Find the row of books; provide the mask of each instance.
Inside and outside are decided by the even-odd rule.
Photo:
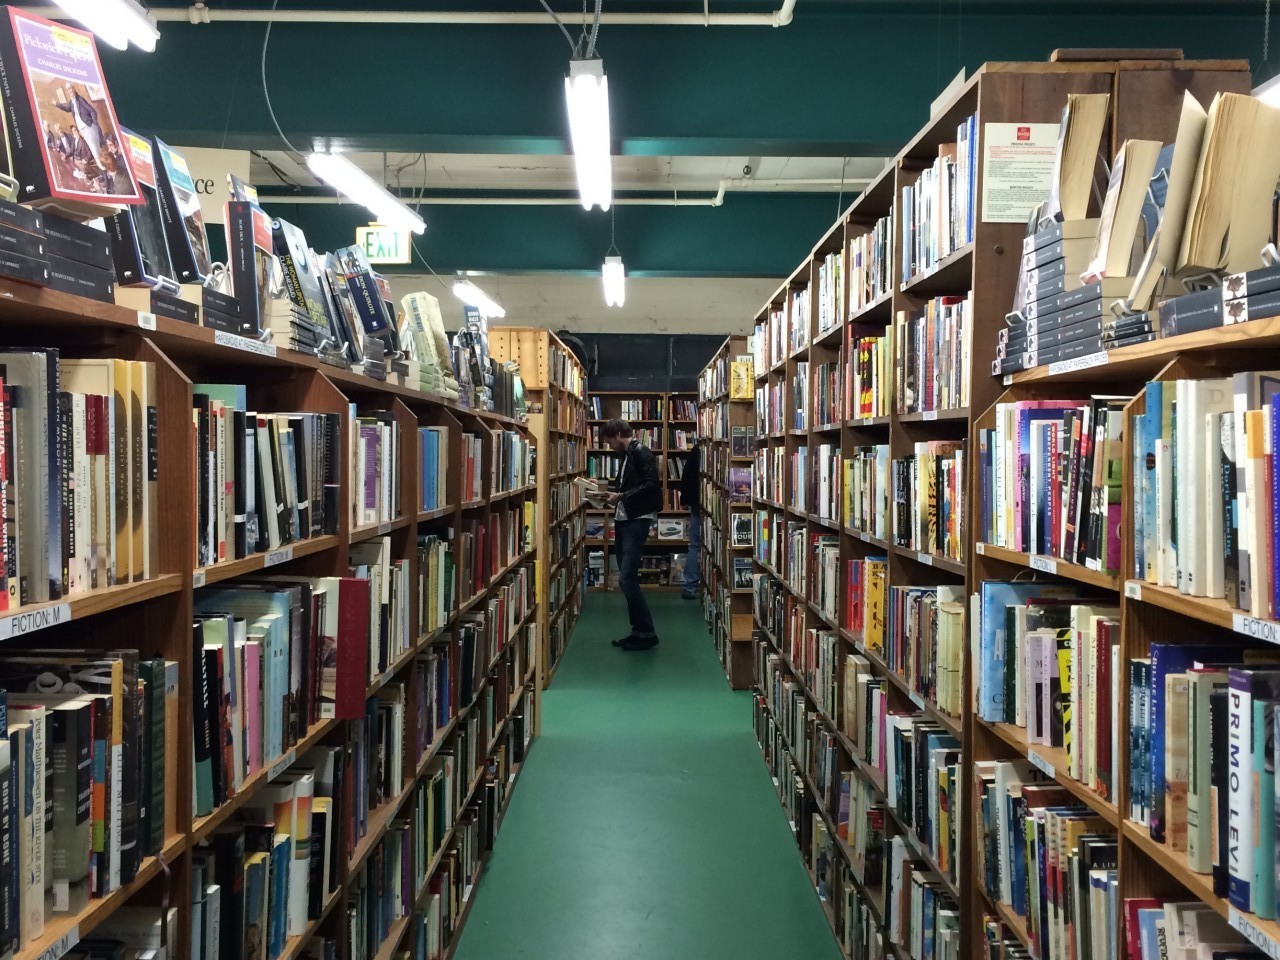
[[[543,452],[547,457],[549,472],[557,474],[575,471],[582,468],[584,459],[585,442],[577,438],[558,437],[553,434],[549,438],[549,442],[546,448],[542,451],[535,450],[534,457]]]
[[[797,361],[794,374],[787,385],[790,396],[789,414],[786,418],[789,430],[807,430],[810,425],[810,392],[809,371],[810,365],[808,361]]]
[[[785,306],[771,307],[764,319],[756,323],[750,341],[752,352],[753,368],[757,377],[761,377],[788,356],[792,352],[790,347],[791,337],[788,325],[788,313]]]
[[[843,404],[841,365],[837,360],[816,365],[813,370],[811,416],[815,428],[839,426],[843,418]]]
[[[820,336],[838,325],[844,320],[844,254],[843,249],[826,253],[818,264],[817,287],[817,332]]]
[[[892,461],[892,520],[895,545],[957,561],[964,559],[965,453],[965,443],[958,441],[921,441],[914,443],[914,453]]]
[[[892,290],[891,266],[893,243],[893,218],[890,214],[878,219],[867,232],[851,239],[849,243],[849,313],[851,317]]]
[[[493,459],[492,490],[494,494],[520,489],[529,485],[536,479],[536,448],[529,438],[516,431],[504,430],[492,433],[492,455]]]
[[[697,401],[672,398],[669,401],[669,408],[668,415],[670,420],[683,422],[688,421],[697,421]]]
[[[450,430],[447,426],[419,427],[419,473],[418,510],[423,513],[448,507],[448,490]]]
[[[995,426],[978,430],[980,490],[979,537],[988,543],[1016,551],[1060,558],[1105,573],[1119,572],[1124,407],[1129,397],[1096,396],[1088,400],[1027,400],[995,405]]]
[[[636,440],[652,449],[660,449],[661,432],[658,428],[637,426],[633,424],[633,434]],[[601,425],[595,425],[588,428],[587,434],[590,448],[596,452],[605,448]]]
[[[790,352],[794,353],[808,344],[810,337],[810,290],[806,288],[791,291],[787,305],[788,343]]]
[[[341,439],[339,415],[300,412],[259,413],[249,410],[243,385],[204,383],[193,387],[193,428],[196,486],[196,567],[206,567],[337,530]],[[359,515],[363,502],[352,487],[352,515]],[[355,438],[353,426],[352,461],[367,449]],[[375,481],[370,491],[376,497],[379,490]],[[375,478],[379,464],[369,465]]]
[[[855,326],[848,328],[846,347],[848,370],[845,415],[847,419],[869,419],[889,416],[891,412],[891,397],[895,396],[892,367],[891,340],[889,335],[873,335],[857,334]]]
[[[1268,372],[1245,372],[1232,377],[1148,383],[1145,393],[1145,413],[1134,415],[1134,512],[1135,576],[1195,597],[1225,598],[1230,606],[1258,617],[1274,618],[1280,610],[1280,581],[1273,535],[1275,469],[1271,448],[1274,415],[1280,405],[1273,400],[1277,376]]]
[[[895,369],[895,392],[899,414],[927,413],[968,407],[973,305],[970,294],[963,297],[938,297],[927,302],[920,312],[900,311],[894,323]]]
[[[72,915],[134,880],[145,857],[158,855],[172,826],[174,813],[166,805],[166,783],[175,763],[166,750],[178,722],[178,664],[140,655],[138,650],[29,649],[7,648],[0,675],[0,762],[0,952],[17,952],[43,936],[46,922],[59,915]]]
[[[809,469],[809,488],[804,499],[812,513],[824,519],[840,522],[842,514],[843,502],[841,486],[843,467],[839,443],[827,443],[817,444],[813,449],[811,465]],[[793,487],[795,491],[801,488]]]
[[[758,435],[778,434],[789,428],[786,412],[786,387],[781,381],[769,381],[758,387],[755,392],[755,409],[756,431]],[[790,389],[795,389],[793,385]]]
[[[888,540],[891,466],[890,448],[888,444],[859,446],[852,451],[853,455],[842,460],[843,526],[882,540]]]
[[[727,393],[730,399],[750,399],[754,388],[754,363],[751,354],[730,356],[726,354],[717,357],[699,373],[698,397],[700,402],[705,402]]]
[[[756,450],[752,473],[754,497],[781,504],[785,498],[784,491],[787,467],[785,447],[778,445],[770,447],[761,447]]]
[[[978,152],[977,115],[968,118],[958,126],[956,143],[939,144],[937,157],[931,165],[922,171],[916,184],[902,187],[900,200],[903,224],[901,282],[905,284],[918,274],[932,269],[940,260],[972,241],[974,235]]]
[[[0,516],[5,534],[0,543],[4,583],[0,598],[4,609],[57,599],[98,588],[143,580],[158,574],[159,528],[154,516],[158,494],[155,365],[123,360],[66,358],[56,349],[6,351],[0,354]]]
[[[667,437],[667,451],[683,452],[692,450],[697,435],[696,431],[669,427]],[[681,461],[673,460],[669,463],[676,463]]]
[[[974,633],[980,670],[977,678],[976,715],[985,722],[1010,724],[1024,729],[1027,742],[1064,750],[1063,772],[1106,799],[1114,800],[1118,778],[1117,718],[1114,712],[1120,700],[1118,608],[1113,601],[1085,596],[1076,586],[1064,584],[986,580],[979,585]]]
[[[350,451],[352,526],[364,526],[397,519],[400,513],[400,449],[398,424],[392,411],[375,411],[365,414],[358,414],[354,403],[350,407],[349,425],[352,447]]]

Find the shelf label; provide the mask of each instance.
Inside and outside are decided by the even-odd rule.
[[[390,532],[393,527],[394,521],[386,521],[379,524],[378,531],[379,535],[384,535]]]
[[[267,357],[277,357],[276,344],[266,343],[220,330],[215,332],[214,342],[219,345]]]
[[[1031,764],[1046,774],[1051,777],[1056,777],[1056,772],[1054,766],[1037,751],[1033,749],[1029,749],[1027,755]]]
[[[1233,628],[1235,632],[1274,644],[1280,644],[1280,623],[1251,617],[1237,612],[1233,617]]]
[[[920,552],[916,554],[918,562],[924,565],[933,566],[933,557],[929,554]]]
[[[290,561],[293,557],[293,545],[266,553],[263,563],[264,568],[270,567]]]
[[[143,329],[155,331],[157,327],[156,314],[149,312],[145,312],[139,311],[137,315],[138,317],[138,326]]]
[[[1125,596],[1130,599],[1142,601],[1142,582],[1135,580],[1127,580],[1125,586]]]
[[[206,571],[202,569],[194,571],[193,576],[193,588],[198,589],[204,587],[206,584]]]
[[[26,635],[41,630],[71,621],[72,615],[69,603],[62,603],[6,617],[0,623],[0,640],[5,640]]]
[[[296,758],[296,747],[290,750],[285,754],[280,756],[269,768],[267,774],[267,782],[271,782],[295,762]]]
[[[923,417],[923,421],[936,421],[938,418],[938,410],[932,410],[924,412]]]
[[[921,695],[913,691],[908,691],[908,696],[912,703],[919,709],[923,710],[925,706],[925,700]]]
[[[986,546],[985,542],[978,541],[975,546],[976,552],[980,555],[985,555],[985,550]]]
[[[78,924],[69,929],[56,941],[33,959],[35,960],[59,960],[80,942]]]
[[[1050,376],[1084,370],[1108,364],[1109,356],[1108,352],[1104,350],[1095,353],[1060,361],[1051,362],[1048,367],[1048,372]]]
[[[1280,960],[1280,942],[1274,940],[1258,927],[1252,918],[1235,907],[1230,907],[1229,912],[1229,922],[1232,928],[1241,934],[1257,948],[1273,960]]]
[[[1031,569],[1050,574],[1057,574],[1058,569],[1056,560],[1042,555],[1032,555],[1029,559],[1029,565]]]
[[[1006,387],[1013,385],[1013,374],[1005,374],[1002,379],[1002,385]]]

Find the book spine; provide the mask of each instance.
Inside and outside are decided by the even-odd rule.
[[[1229,843],[1227,864],[1229,875],[1228,897],[1233,906],[1246,911],[1251,909],[1251,884],[1254,874],[1253,783],[1252,730],[1253,710],[1249,672],[1232,669],[1229,682],[1228,773],[1229,790],[1228,803]]]

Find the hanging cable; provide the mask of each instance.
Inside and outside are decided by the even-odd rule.
[[[613,255],[620,255],[620,251],[616,248],[616,216],[617,204],[613,204],[610,209],[611,221],[611,240],[609,248],[606,252],[606,256]]]
[[[843,202],[843,192],[845,185],[848,157],[842,158],[842,166],[840,180],[840,184],[836,212],[837,219],[842,212]]]
[[[561,31],[570,45],[572,50],[576,53],[578,48],[578,44],[574,40],[572,36],[559,17],[546,0],[540,0],[541,4]]]
[[[303,157],[303,152],[297,149],[284,133],[273,109],[267,82],[267,60],[268,46],[273,24],[269,19],[265,32],[261,54],[261,75],[264,98],[270,118],[280,138],[291,152]],[[271,12],[275,12],[280,0],[273,0]]]

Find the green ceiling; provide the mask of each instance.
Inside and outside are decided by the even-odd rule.
[[[884,4],[799,0],[793,24],[782,29],[602,26],[599,44],[609,78],[616,152],[670,155],[890,155],[925,121],[930,101],[962,65],[970,70],[988,60],[1044,59],[1055,47],[1178,46],[1194,57],[1262,58],[1263,3],[909,3]],[[561,83],[570,51],[555,26],[378,25],[279,24],[273,28],[267,71],[275,112],[292,143],[367,150],[538,153],[565,152]],[[279,150],[263,98],[259,59],[264,31],[262,24],[165,24],[154,55],[103,53],[121,121],[179,144]],[[788,272],[835,216],[835,195],[729,195],[723,207],[620,207],[617,232],[630,270],[665,274],[776,275]],[[437,270],[595,270],[607,241],[607,217],[571,207],[428,207],[429,231],[421,248]],[[346,209],[312,205],[287,209],[318,247],[350,242],[358,217]],[[513,0],[503,9],[536,8],[536,3]]]

